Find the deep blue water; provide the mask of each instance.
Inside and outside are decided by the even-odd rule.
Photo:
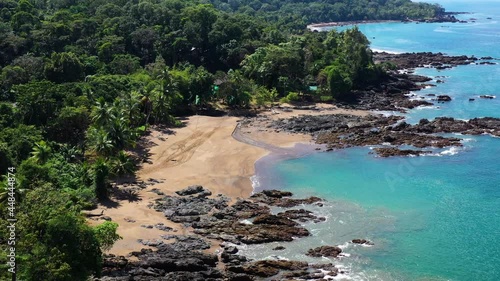
[[[316,195],[327,199],[328,203],[323,207],[309,207],[328,218],[327,222],[305,225],[312,231],[313,236],[283,245],[288,249],[281,252],[272,251],[269,245],[255,245],[242,250],[251,257],[262,258],[277,255],[288,258],[319,261],[304,255],[307,249],[321,245],[342,245],[347,256],[334,261],[350,273],[338,279],[376,280],[500,280],[500,175],[499,171],[500,139],[487,136],[462,136],[464,147],[436,151],[433,156],[383,159],[370,154],[370,147],[355,148],[326,153],[315,153],[301,158],[281,161],[267,168],[266,174],[273,176],[262,181],[263,187],[284,188],[300,196]],[[460,24],[411,24],[393,23],[361,25],[360,29],[371,39],[373,48],[402,52],[423,51],[442,52],[450,54],[500,57],[500,2],[473,2],[440,1],[448,10],[477,12],[469,15],[460,15],[464,19],[477,18],[476,23]],[[427,98],[427,94],[448,94],[454,99],[450,102],[436,107],[413,110],[406,115],[408,122],[417,122],[421,118],[433,118],[437,116],[449,116],[465,119],[487,116],[500,117],[500,67],[496,65],[469,65],[447,70],[419,69],[418,73],[435,77],[446,82],[414,94]],[[376,244],[372,247],[355,246],[345,243],[354,238],[368,238]],[[476,97],[483,94],[496,95],[497,99],[483,100]],[[475,98],[475,102],[469,102],[469,98]]]

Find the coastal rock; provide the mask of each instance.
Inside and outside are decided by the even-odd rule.
[[[378,52],[374,54],[374,60],[381,62],[390,62],[396,64],[400,68],[405,68],[403,69],[412,68],[424,67],[428,65],[439,66],[443,66],[447,65],[452,66],[465,65],[469,64],[478,60],[478,59],[474,57],[460,56],[448,56],[441,53],[422,52],[416,53],[412,53],[392,54],[384,52]]]
[[[461,139],[452,137],[446,137],[434,135],[440,133],[459,133],[473,135],[490,134],[496,136],[500,136],[500,118],[476,118],[466,121],[445,117],[439,117],[431,121],[424,119],[417,124],[413,125],[408,124],[396,116],[385,117],[381,116],[368,116],[364,117],[345,115],[319,115],[317,116],[301,116],[284,120],[273,121],[272,126],[288,132],[309,132],[315,139],[316,143],[327,145],[328,150],[359,146],[390,144],[394,146],[400,146],[405,145],[420,148],[432,147],[441,148],[455,146],[462,146]],[[430,152],[419,150],[402,150],[395,148],[378,148],[373,151],[383,157],[419,155]],[[280,206],[284,203],[260,194],[255,194],[254,199],[267,204]]]
[[[311,197],[303,199],[286,198],[280,197],[271,197],[262,192],[254,194],[250,197],[253,201],[263,203],[268,205],[282,207],[287,208],[294,207],[299,205],[306,204],[306,205],[311,204],[322,201],[322,199],[317,197]],[[276,191],[271,191],[274,192]]]
[[[290,226],[294,226],[298,225],[297,223],[285,217],[281,216],[273,215],[269,214],[265,214],[257,217],[253,220],[253,224],[257,225],[262,224],[277,225]]]
[[[441,95],[437,96],[437,101],[440,102],[448,102],[452,100],[450,96],[446,95]]]
[[[494,99],[495,97],[496,96],[488,95],[480,95],[480,98],[485,99]]]
[[[292,196],[292,194],[291,192],[276,190],[265,190],[261,192],[268,197],[280,198],[284,197],[288,197]]]
[[[310,221],[318,222],[326,220],[324,217],[318,217],[313,214],[313,212],[307,210],[301,209],[297,210],[288,210],[284,212],[281,212],[277,214],[278,216],[283,217],[301,222],[305,222]]]
[[[212,209],[222,209],[226,207],[229,200],[227,197],[219,196],[213,199],[202,196],[196,197],[184,197],[166,196],[156,200],[154,207],[155,210],[163,212],[168,219],[175,222],[180,222],[190,224],[200,220],[200,216],[208,214]]]
[[[308,263],[299,261],[277,260],[263,260],[261,261],[257,261],[243,267],[235,268],[229,268],[229,270],[239,273],[244,273],[261,277],[269,277],[277,275],[281,270],[293,271],[294,270],[303,270],[308,268]]]
[[[209,196],[213,194],[208,190],[203,187],[204,186],[198,185],[193,185],[181,190],[174,192],[177,194],[181,196],[184,196],[198,194],[198,196]]]
[[[102,274],[104,277],[98,280],[118,281],[119,280],[222,280],[223,274],[216,267],[218,259],[216,255],[202,253],[197,251],[187,250],[180,251],[171,245],[167,244],[158,245],[156,251],[149,249],[143,249],[138,252],[133,252],[132,255],[136,257],[138,261],[131,261],[122,256],[119,257],[111,255],[104,256]]]
[[[337,257],[342,253],[342,249],[337,246],[323,246],[312,249],[309,249],[306,255],[314,257]]]
[[[432,151],[417,150],[403,149],[396,148],[390,147],[392,148],[375,148],[374,150],[377,154],[378,156],[383,157],[404,156],[420,156],[420,155],[432,153]]]
[[[353,239],[351,242],[355,244],[373,245],[374,245],[374,243],[368,240],[364,239]]]

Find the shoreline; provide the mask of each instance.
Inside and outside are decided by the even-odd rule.
[[[173,229],[166,234],[192,234],[192,229],[170,221],[163,214],[152,209],[150,204],[165,195],[173,195],[175,191],[194,185],[201,185],[212,191],[214,195],[223,194],[231,198],[231,203],[240,198],[248,198],[254,191],[252,178],[260,167],[256,167],[256,162],[268,155],[274,150],[291,152],[297,143],[311,143],[313,137],[305,131],[300,134],[288,132],[268,126],[270,120],[288,119],[302,115],[331,115],[344,114],[362,116],[374,114],[374,110],[399,110],[395,105],[406,107],[421,105],[419,101],[412,102],[403,94],[405,89],[395,89],[402,94],[399,101],[389,103],[389,107],[379,107],[380,97],[374,101],[370,99],[372,95],[367,91],[368,99],[362,106],[319,104],[312,106],[289,106],[269,108],[252,118],[243,118],[227,116],[220,117],[194,116],[183,119],[184,127],[164,130],[154,129],[145,139],[147,144],[148,163],[144,163],[137,173],[137,180],[145,182],[147,186],[135,191],[133,198],[111,198],[110,202],[97,206],[104,211],[103,217],[119,223],[118,234],[124,238],[116,243],[108,253],[119,255],[125,255],[145,247],[137,239],[158,239],[164,232],[153,226],[160,223]],[[237,124],[242,124],[237,136],[234,135]],[[116,185],[117,189],[123,193],[123,185]],[[136,180],[128,185],[138,185]],[[460,57],[461,61],[453,63],[459,64],[465,59]]]
[[[312,31],[321,31],[322,28],[327,27],[339,27],[351,25],[369,24],[378,23],[442,23],[446,22],[455,23],[467,23],[467,21],[457,19],[454,15],[467,14],[473,14],[469,12],[445,12],[444,14],[436,16],[437,17],[426,19],[415,19],[393,20],[361,20],[345,21],[325,22],[315,23],[307,25],[306,28]]]
[[[272,174],[268,174],[271,181],[266,179],[266,172],[272,171],[267,168],[279,161],[301,157],[315,152],[317,147],[324,151],[325,146],[312,143],[315,127],[322,129],[324,123],[320,115],[334,116],[341,114],[355,115],[344,117],[335,117],[360,122],[355,118],[375,118],[373,110],[359,110],[347,109],[331,105],[317,104],[313,106],[281,107],[268,109],[253,117],[240,118],[227,116],[221,117],[193,116],[185,119],[185,127],[166,131],[153,130],[147,140],[153,143],[150,150],[150,163],[144,165],[138,173],[139,179],[151,181],[161,180],[150,186],[161,192],[161,196],[151,195],[149,187],[139,192],[140,202],[123,202],[115,209],[107,209],[105,214],[120,224],[117,232],[125,238],[117,242],[109,253],[123,257],[132,251],[147,248],[160,250],[155,254],[162,255],[162,249],[170,249],[170,242],[155,229],[143,229],[141,224],[145,222],[162,223],[172,228],[173,232],[167,232],[167,236],[190,237],[204,237],[211,245],[202,252],[222,259],[221,270],[227,273],[234,269],[233,262],[239,265],[241,261],[239,255],[227,256],[227,251],[235,254],[233,244],[255,244],[274,242],[283,240],[268,228],[275,224],[273,215],[268,214],[268,226],[255,226],[243,216],[234,216],[237,220],[231,223],[225,217],[231,214],[230,207],[234,205],[236,209],[250,202],[258,202],[263,199],[263,189],[273,194],[279,192],[288,193]],[[228,201],[230,205],[226,212],[218,212],[215,220],[202,220],[200,224],[192,217],[173,217],[166,214],[172,210],[169,206],[154,210],[150,203],[159,198],[180,198],[173,193],[193,184],[201,184],[214,194],[202,200],[220,200],[227,197],[220,197],[216,194],[229,195]],[[250,261],[243,255],[245,265],[233,272],[244,270],[248,274],[255,275],[253,266],[261,262],[269,265],[266,260],[254,262]],[[141,254],[133,254],[131,261],[137,257],[142,262],[148,250],[141,250]],[[290,131],[285,125],[272,125],[277,119],[285,119],[290,121],[279,121],[292,126]],[[122,224],[125,215],[135,218],[132,224]],[[273,195],[262,202],[271,206],[275,199]],[[313,197],[306,199],[284,199],[307,202],[318,197]],[[298,121],[305,120],[303,130],[296,126]],[[189,204],[197,204],[197,199],[192,198]],[[138,243],[137,239],[147,240],[145,244]],[[460,57],[455,66],[466,59]],[[300,227],[292,231],[306,231]],[[337,269],[336,273],[343,274],[342,270]],[[332,149],[329,143],[325,150]],[[253,213],[251,218],[255,218],[258,213]],[[241,234],[241,229],[249,231]],[[285,261],[279,260],[275,263],[281,263]],[[197,205],[192,205],[194,211]],[[170,199],[163,199],[166,203]]]
[[[104,210],[104,215],[119,224],[118,233],[124,238],[117,241],[108,254],[125,255],[148,247],[137,240],[161,240],[160,235],[164,234],[187,235],[192,233],[192,229],[184,227],[167,219],[162,213],[150,208],[150,204],[164,195],[173,195],[175,191],[194,185],[201,185],[212,191],[214,195],[221,194],[230,197],[232,203],[239,198],[248,198],[254,191],[251,177],[256,174],[255,163],[273,153],[267,149],[238,141],[232,136],[240,118],[227,116],[220,117],[194,116],[186,118],[184,127],[166,131],[153,130],[148,137],[150,161],[142,166],[137,173],[137,179],[150,184],[137,192],[134,200],[126,200],[113,197],[107,204],[99,204],[97,210]],[[241,130],[242,135],[249,135],[260,142],[292,152],[296,145],[311,143],[312,137],[305,134],[292,134],[259,127],[246,127]],[[269,118],[287,118],[304,114],[351,114],[368,115],[369,111],[342,109],[328,104],[318,104],[316,109],[272,109],[263,113]],[[160,223],[173,229],[169,232],[165,232],[153,226]],[[90,223],[100,223],[91,220]],[[119,189],[124,186],[116,185]],[[213,246],[209,251],[214,251]]]
[[[405,21],[399,20],[360,20],[358,21],[331,22],[317,23],[307,25],[307,29],[313,30],[318,28],[329,27],[339,27],[353,25],[365,24],[380,23],[401,23]]]

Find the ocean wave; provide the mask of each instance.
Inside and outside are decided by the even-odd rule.
[[[260,178],[256,175],[254,175],[250,177],[251,184],[253,189],[252,191],[252,195],[261,185],[259,179]]]
[[[445,155],[450,156],[458,154],[462,149],[458,147],[452,147],[439,153],[441,155]]]
[[[351,244],[348,242],[343,243],[345,244],[338,245],[339,248],[343,250],[347,249]]]
[[[438,29],[433,30],[434,32],[447,33],[457,33],[457,32],[447,29],[442,29],[438,28]]]
[[[424,156],[432,156],[437,157],[448,156],[452,156],[458,154],[461,150],[462,152],[463,148],[457,147],[452,147],[448,149],[440,152],[439,153],[427,154],[421,155]]]
[[[401,54],[402,52],[395,51],[384,49],[375,48],[371,48],[372,51],[375,52],[385,52],[391,54]]]
[[[441,107],[437,106],[433,106],[429,105],[430,106],[419,106],[414,108],[413,110],[417,110],[432,109],[438,109]]]

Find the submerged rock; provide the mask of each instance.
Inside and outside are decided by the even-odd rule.
[[[437,96],[437,101],[440,102],[448,102],[452,100],[450,96],[446,95],[441,95]]]
[[[374,245],[374,243],[368,240],[364,239],[353,239],[351,242],[355,244],[361,244],[370,245]]]

